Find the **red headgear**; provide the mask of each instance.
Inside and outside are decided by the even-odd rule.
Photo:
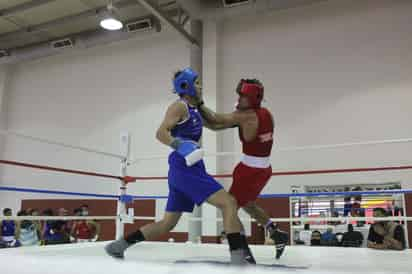
[[[263,98],[264,93],[264,89],[262,85],[257,83],[250,83],[246,80],[242,79],[239,84],[237,90],[238,95],[243,95],[247,96],[249,103],[250,107],[255,109],[260,107],[261,102]]]

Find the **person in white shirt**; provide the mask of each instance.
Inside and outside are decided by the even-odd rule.
[[[310,226],[309,224],[305,224],[304,226],[304,230],[300,231],[299,236],[299,240],[303,242],[304,242],[304,244],[309,246],[311,245],[311,241],[312,231],[310,230]]]

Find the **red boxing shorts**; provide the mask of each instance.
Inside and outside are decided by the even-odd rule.
[[[271,177],[272,173],[272,167],[262,168],[257,168],[248,166],[240,162],[235,168],[233,172],[233,182],[229,192],[237,201],[239,207],[244,207],[247,203],[255,201]]]

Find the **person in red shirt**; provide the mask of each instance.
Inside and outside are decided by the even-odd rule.
[[[257,198],[271,177],[272,171],[270,160],[271,151],[273,146],[274,121],[271,113],[267,108],[261,107],[261,101],[263,100],[264,88],[261,82],[255,79],[241,79],[237,87],[236,91],[239,97],[236,110],[230,113],[217,113],[206,107],[201,97],[198,98],[198,107],[207,128],[217,130],[238,127],[243,154],[242,158],[233,171],[233,182],[229,191],[236,199],[239,207],[243,208],[251,217],[255,219],[268,230],[276,246],[276,258],[279,259],[283,252],[289,237],[287,233],[279,230],[278,226],[271,221],[269,215],[260,207],[256,203]],[[249,249],[250,257],[254,259]],[[244,240],[246,243],[246,237],[244,236]]]
[[[92,220],[81,220],[73,223],[71,230],[71,235],[75,240],[75,242],[87,242],[96,241],[98,237],[100,229],[100,228],[99,224]],[[87,216],[89,215],[88,206],[84,205],[80,208],[75,210],[75,215],[82,216]]]

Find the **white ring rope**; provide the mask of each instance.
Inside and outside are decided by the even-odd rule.
[[[274,147],[274,151],[281,152],[299,151],[306,150],[330,149],[337,148],[357,146],[383,145],[385,144],[408,143],[412,143],[412,138],[405,138],[403,139],[395,139],[381,140],[358,142],[352,142],[337,144],[318,145],[302,146],[296,146],[281,148]],[[132,165],[136,164],[140,161],[149,160],[154,160],[165,159],[168,157],[164,155],[155,155],[149,156],[137,157],[129,161],[128,165]],[[205,153],[205,157],[228,156],[239,156],[243,153],[235,152],[217,152],[215,153]]]
[[[11,131],[4,130],[0,130],[0,134],[2,135],[9,136],[14,136],[19,138],[26,139],[42,143],[49,144],[81,151],[86,152],[102,155],[106,156],[120,159],[124,159],[125,157],[119,154],[111,153],[79,146],[68,144],[61,142],[52,141],[47,139],[31,136]]]

